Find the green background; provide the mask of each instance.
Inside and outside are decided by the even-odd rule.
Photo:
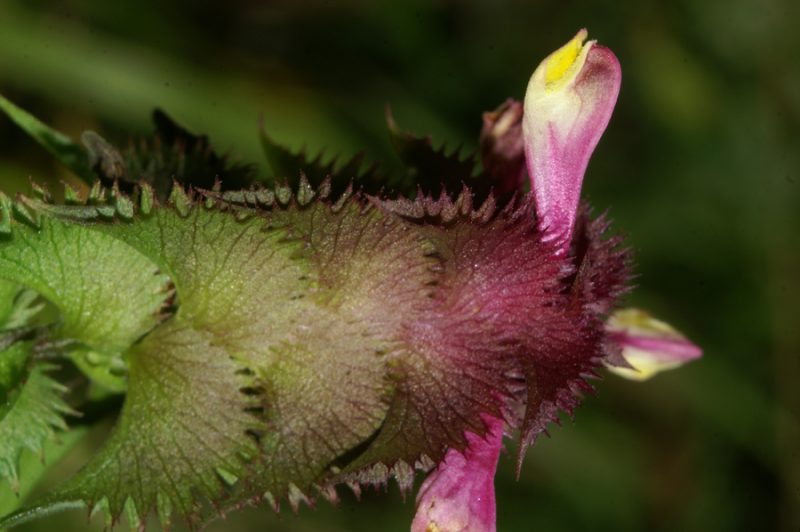
[[[520,480],[514,479],[511,441],[497,477],[499,531],[650,530],[800,530],[800,385],[800,52],[800,3],[792,0],[682,0],[658,3],[627,0],[608,2],[475,0],[468,2],[291,1],[194,1],[124,0],[111,2],[0,0],[0,92],[74,138],[89,128],[119,142],[150,131],[149,111],[159,105],[195,131],[209,133],[215,146],[243,160],[263,163],[255,130],[261,115],[271,136],[293,147],[350,155],[365,148],[369,159],[395,165],[383,119],[383,106],[390,103],[400,126],[454,146],[475,147],[482,114],[510,96],[521,99],[529,76],[540,60],[583,28],[618,55],[623,69],[623,85],[616,113],[589,167],[583,195],[599,210],[608,210],[635,251],[639,287],[629,301],[674,324],[705,349],[704,359],[641,385],[607,375],[575,415],[530,450]],[[367,492],[359,503],[345,493],[337,509],[326,503],[276,517],[267,509],[245,510],[211,526],[211,530],[340,531],[407,530],[413,514],[413,493],[404,500],[394,484],[384,493]],[[70,177],[8,120],[0,117],[0,190],[25,191],[29,178],[54,183]],[[101,436],[96,430],[45,479],[46,484],[81,464]],[[78,511],[26,526],[25,530],[84,530],[87,518]]]

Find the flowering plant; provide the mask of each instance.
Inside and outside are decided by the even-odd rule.
[[[617,299],[630,289],[630,254],[618,236],[608,236],[608,221],[579,203],[580,189],[589,158],[609,120],[620,85],[620,66],[610,50],[588,41],[585,30],[545,59],[533,74],[523,104],[510,100],[484,118],[481,140],[482,168],[399,130],[390,117],[390,132],[409,173],[393,178],[373,168],[361,172],[358,158],[341,165],[288,152],[261,132],[267,159],[284,181],[260,184],[249,167],[234,165],[162,113],[156,112],[157,136],[121,151],[94,132],[84,133],[81,147],[2,98],[0,108],[88,183],[84,189],[64,188],[64,202],[54,202],[47,190],[34,186],[35,197],[0,198],[0,381],[4,403],[0,415],[0,475],[15,484],[22,448],[38,449],[53,432],[74,430],[64,419],[125,394],[117,425],[105,445],[75,476],[27,507],[0,520],[5,527],[67,507],[103,509],[111,525],[124,513],[132,526],[141,528],[153,511],[165,527],[177,516],[193,527],[242,504],[267,501],[276,508],[285,501],[295,508],[318,497],[336,500],[336,486],[346,484],[355,491],[396,478],[403,490],[411,489],[415,470],[430,471],[418,495],[413,531],[495,530],[494,473],[505,435],[519,429],[519,458],[561,410],[572,412],[599,366],[607,363],[623,374],[643,376],[697,357],[700,351],[677,332],[637,310],[617,310]],[[68,391],[52,373],[52,359],[75,368],[83,387]]]

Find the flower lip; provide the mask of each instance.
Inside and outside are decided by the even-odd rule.
[[[640,350],[650,352],[653,358],[661,360],[673,362],[678,361],[688,361],[693,360],[702,356],[702,350],[697,346],[689,342],[684,338],[661,338],[642,336],[638,336],[623,332],[611,332],[609,337],[618,344],[626,347]]]
[[[585,42],[588,36],[588,32],[584,27],[576,35],[573,39],[554,52],[543,61],[540,67],[544,67],[545,88],[549,90],[555,90],[561,85],[569,81],[582,66],[586,59],[589,49],[594,45],[596,41]]]

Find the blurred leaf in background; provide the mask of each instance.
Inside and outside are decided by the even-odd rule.
[[[703,360],[642,385],[607,377],[571,421],[535,446],[516,482],[510,457],[503,458],[498,483],[498,530],[797,530],[800,526],[800,326],[800,54],[800,4],[793,0],[623,1],[608,3],[494,1],[302,2],[120,0],[116,2],[5,0],[0,4],[0,93],[76,140],[88,128],[120,143],[148,131],[151,109],[160,106],[194,131],[208,133],[213,145],[269,175],[256,132],[260,115],[271,138],[293,146],[348,157],[365,148],[369,159],[394,164],[382,114],[387,102],[404,129],[433,134],[434,142],[475,148],[482,111],[494,108],[508,96],[522,98],[527,79],[539,58],[583,27],[618,54],[623,67],[623,87],[616,113],[590,165],[584,190],[597,210],[607,209],[636,252],[640,286],[631,302],[667,319],[705,349]],[[211,526],[212,530],[340,531],[407,530],[414,507],[392,485],[385,496],[345,497],[337,509],[327,504],[276,517],[266,508],[247,510]],[[8,193],[27,189],[29,175],[38,181],[75,180],[6,119],[0,119],[0,188]],[[25,530],[85,530],[86,520],[79,512],[28,525]],[[99,438],[90,436],[69,455],[61,469],[77,468]]]

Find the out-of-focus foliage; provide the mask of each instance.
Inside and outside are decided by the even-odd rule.
[[[759,0],[585,3],[552,1],[388,2],[157,2],[153,0],[107,2],[6,0],[0,4],[0,90],[17,103],[75,139],[88,128],[108,137],[148,131],[151,108],[161,107],[194,130],[211,132],[214,146],[246,161],[263,161],[256,128],[260,114],[271,137],[348,157],[365,147],[368,159],[393,160],[383,119],[386,102],[403,128],[433,134],[434,140],[476,146],[481,114],[512,96],[520,98],[537,59],[583,26],[621,58],[624,83],[615,115],[587,171],[585,194],[597,208],[607,208],[636,250],[641,284],[631,302],[665,318],[706,349],[703,360],[642,385],[608,377],[578,411],[576,419],[537,444],[528,455],[519,482],[514,480],[512,458],[502,458],[498,487],[498,530],[796,530],[800,524],[799,354],[800,239],[800,34],[795,30],[800,4],[792,0]],[[337,531],[406,530],[414,509],[392,486],[389,497],[344,498],[337,510],[326,505],[276,517],[266,508],[245,511],[211,527],[215,530]],[[29,175],[40,181],[75,180],[5,118],[0,121],[0,187],[7,192],[26,188]],[[86,438],[44,482],[51,483],[83,462],[94,438]],[[26,530],[84,530],[85,520],[57,517],[27,526]],[[14,496],[1,487],[0,502],[5,509]],[[49,460],[63,451],[44,449]],[[22,457],[35,468],[38,457]]]

